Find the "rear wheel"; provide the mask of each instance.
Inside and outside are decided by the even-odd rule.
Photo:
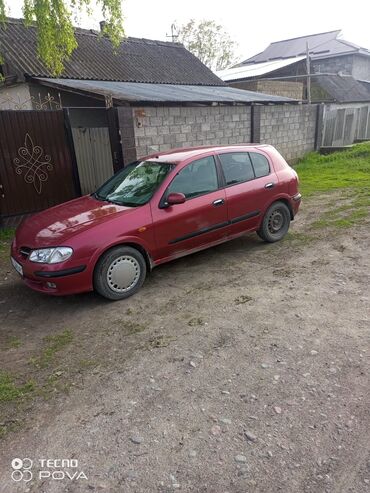
[[[257,233],[264,241],[269,242],[275,242],[281,240],[285,236],[289,229],[290,223],[290,213],[289,209],[285,203],[281,202],[274,202],[267,211],[264,217],[260,228]]]
[[[94,287],[97,292],[104,297],[111,300],[118,300],[126,298],[136,293],[141,287],[144,282],[146,275],[146,263],[142,254],[134,248],[126,246],[120,246],[112,249],[105,253],[99,260],[96,266],[94,274]]]

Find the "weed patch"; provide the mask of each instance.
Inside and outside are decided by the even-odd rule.
[[[13,229],[0,229],[0,254],[2,255],[8,252],[9,251],[10,243],[11,241],[14,236],[15,230]]]
[[[11,349],[15,349],[21,346],[22,344],[22,342],[18,337],[14,336],[8,336],[5,342],[5,346],[4,349],[7,350]]]
[[[188,325],[191,326],[200,326],[204,325],[204,320],[200,317],[193,317],[195,318],[191,318],[188,322]]]
[[[47,345],[43,350],[40,356],[36,357],[30,359],[30,363],[38,369],[45,368],[49,367],[57,352],[65,347],[72,342],[73,338],[73,333],[69,330],[65,330],[59,334],[49,336],[44,339]]]
[[[0,372],[0,402],[7,402],[16,400],[24,398],[28,394],[35,390],[35,383],[31,380],[30,380],[22,385],[17,385],[13,377],[9,374],[5,372]]]
[[[253,298],[247,295],[241,295],[236,298],[235,297],[234,303],[237,305],[244,304],[253,300]]]

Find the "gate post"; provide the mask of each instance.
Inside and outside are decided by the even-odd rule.
[[[110,142],[112,156],[113,168],[114,172],[116,172],[124,166],[122,149],[120,132],[118,119],[117,108],[115,107],[111,107],[106,109],[107,113],[108,126]]]
[[[316,114],[315,138],[314,145],[314,149],[315,151],[319,151],[322,144],[323,132],[323,121],[324,107],[324,103],[322,103],[317,105]]]
[[[260,143],[260,123],[261,107],[253,104],[251,106],[251,138],[250,142],[253,143]]]
[[[75,190],[77,195],[80,196],[82,195],[79,175],[76,155],[75,150],[71,125],[70,121],[69,108],[63,108],[64,124],[66,133],[67,141],[69,148],[71,156],[72,166],[72,170]]]
[[[117,109],[119,130],[121,137],[121,147],[123,158],[123,165],[125,166],[137,159],[137,153],[135,139],[135,134],[133,110],[130,106],[119,106]]]

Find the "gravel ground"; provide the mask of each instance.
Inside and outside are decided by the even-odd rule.
[[[275,492],[370,492],[369,288],[370,240],[369,222],[353,229],[316,232],[308,228],[330,198],[324,196],[305,202],[287,240],[269,246],[251,235],[155,269],[138,295],[122,302],[108,303],[92,293],[57,300],[28,291],[3,260],[0,269],[1,367],[8,372],[36,380],[39,391],[21,403],[3,405],[1,421],[7,423],[14,416],[15,430],[6,434],[0,444],[0,492],[72,492],[207,492],[216,493]],[[40,464],[40,459],[78,459],[78,468],[61,468],[71,474],[83,472],[87,479],[38,479],[40,470],[54,471]],[[74,340],[55,354],[43,369],[29,361],[40,355],[46,343],[44,338],[67,329],[72,333]],[[15,457],[32,459],[34,479],[29,482],[11,480],[11,462]],[[5,347],[12,336],[21,342],[19,347]]]

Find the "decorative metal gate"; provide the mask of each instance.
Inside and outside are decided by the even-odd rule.
[[[0,111],[0,217],[5,221],[14,216],[20,216],[44,209],[73,198],[77,195],[76,173],[73,167],[73,163],[65,131],[63,111],[13,111]]]

